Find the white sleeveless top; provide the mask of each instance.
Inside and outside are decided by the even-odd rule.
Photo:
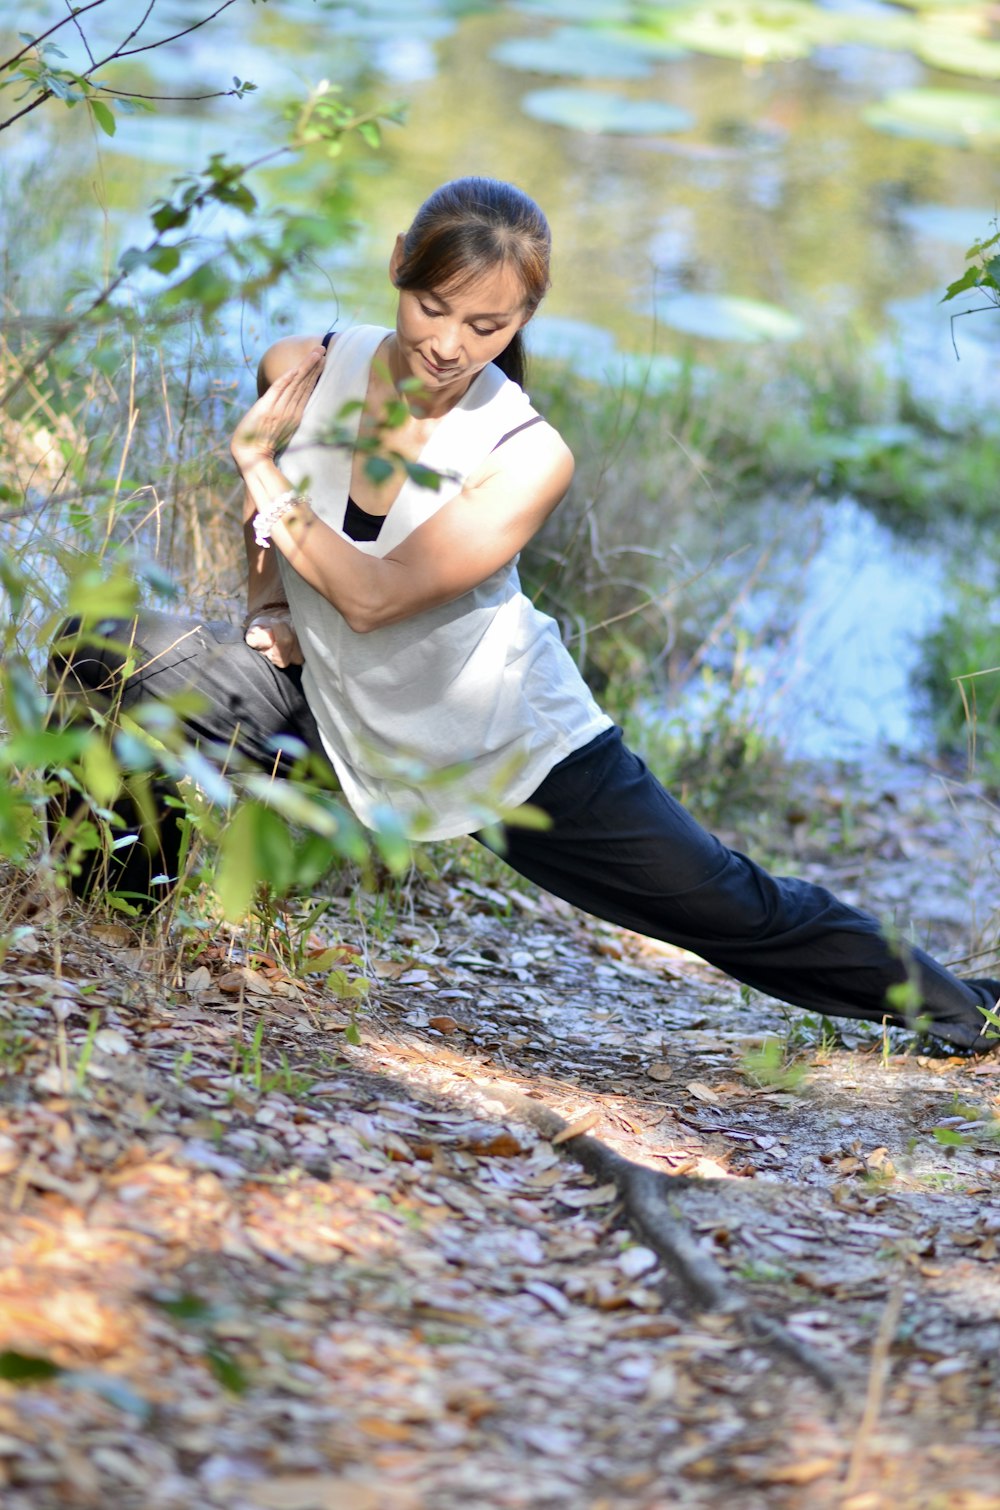
[[[446,838],[473,832],[526,800],[556,763],[612,724],[594,700],[562,643],[554,620],[536,610],[521,591],[514,560],[457,600],[365,634],[354,633],[337,610],[279,555],[282,576],[304,660],[303,689],[348,802],[367,827],[384,828],[394,813],[414,839]],[[385,556],[453,496],[504,435],[535,413],[522,389],[491,364],[478,374],[459,403],[438,423],[420,457],[420,463],[448,475],[436,491],[407,478],[375,541],[350,543],[358,552]],[[321,442],[338,421],[356,434],[361,410],[340,422],[341,406],[366,397],[371,364],[389,330],[359,325],[338,336],[281,465],[291,483],[308,490],[315,513],[342,536],[353,461],[349,448]]]

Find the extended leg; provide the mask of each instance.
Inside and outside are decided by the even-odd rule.
[[[887,989],[912,977],[921,992],[921,1012],[935,1034],[964,1048],[974,1044],[985,1024],[978,1005],[993,1007],[996,997],[989,983],[964,983],[917,948],[893,949],[875,918],[843,903],[826,890],[799,879],[775,877],[701,828],[623,744],[617,731],[611,731],[556,767],[530,800],[550,815],[553,827],[544,831],[508,828],[504,858],[514,868],[553,893],[602,918],[688,949],[741,981],[792,1004],[830,1015],[901,1022],[905,1019],[887,1006]]]

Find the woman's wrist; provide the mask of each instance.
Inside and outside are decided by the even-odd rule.
[[[276,496],[270,497],[262,502],[250,522],[256,546],[262,550],[270,547],[272,530],[281,522],[287,519],[292,515],[310,509],[310,498],[294,488],[289,488]]]
[[[249,482],[250,477],[264,468],[272,468],[277,470],[277,466],[274,452],[269,450],[251,449],[245,449],[233,446],[230,451],[234,462],[244,481]]]

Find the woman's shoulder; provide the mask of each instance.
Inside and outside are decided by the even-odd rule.
[[[336,340],[336,336],[325,337],[314,335],[282,337],[267,348],[259,362],[257,378],[259,393],[263,393],[284,373],[297,365],[316,347],[324,344],[328,347]]]

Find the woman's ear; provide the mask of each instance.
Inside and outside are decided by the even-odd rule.
[[[390,278],[393,284],[397,285],[397,276],[404,259],[404,233],[398,233],[390,259],[389,270]]]

